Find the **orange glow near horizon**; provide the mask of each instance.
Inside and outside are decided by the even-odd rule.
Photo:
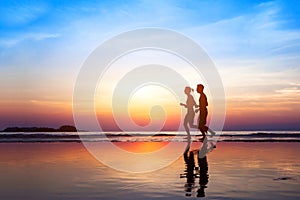
[[[298,94],[288,93],[279,94],[260,96],[229,96],[226,102],[227,106],[226,113],[225,130],[232,129],[236,130],[273,128],[288,129],[288,128],[299,127],[299,116],[300,110],[299,103],[299,99],[295,99]],[[52,97],[47,100],[40,98],[35,99],[7,101],[7,100],[0,101],[0,109],[1,129],[11,126],[41,126],[58,127],[65,124],[74,124],[72,112],[72,101],[68,100],[54,101]],[[181,114],[181,109],[177,100],[169,93],[160,89],[155,92],[157,88],[143,88],[144,90],[137,91],[131,98],[128,103],[128,112],[133,122],[142,127],[152,122],[160,122],[166,120],[163,130],[177,130],[180,125],[182,117],[184,117],[186,110]],[[118,130],[117,125],[113,117],[110,99],[104,95],[95,98],[96,106],[96,113],[100,123],[104,126],[104,130]],[[208,119],[213,115],[211,102],[208,107],[209,114]],[[121,120],[125,113],[121,113],[116,110],[115,114]],[[198,94],[194,93],[196,103],[198,100]],[[156,106],[160,104],[163,110]],[[185,98],[183,92],[181,98]],[[208,95],[210,102],[212,101]]]
[[[98,119],[100,124],[108,129],[109,124],[112,126],[117,126],[118,120],[123,121],[129,118],[129,122],[138,126],[142,128],[150,124],[155,130],[162,130],[158,128],[161,127],[165,130],[175,130],[179,128],[181,117],[181,109],[179,105],[179,101],[169,92],[163,88],[156,86],[146,86],[136,91],[128,100],[127,107],[124,111],[117,110],[112,108],[111,100],[107,97],[103,96],[96,96],[95,101],[95,105],[97,112]],[[121,99],[117,101],[122,104],[127,100]],[[146,132],[149,129],[145,129]]]
[[[272,99],[268,102],[264,99],[256,101],[233,99],[232,98],[227,100],[227,104],[225,129],[260,129],[260,127],[268,127],[272,128],[273,125],[278,125],[278,127],[288,127],[291,125],[296,126],[299,122],[299,117],[300,109],[297,103],[287,101],[273,100]],[[52,102],[37,100],[32,100],[25,102],[18,101],[6,102],[1,102],[0,106],[1,110],[0,116],[2,124],[1,125],[3,129],[9,126],[43,126],[58,127],[64,124],[73,124],[72,106],[72,102]],[[181,113],[180,107],[174,103],[163,108],[165,112],[161,113],[159,109],[154,112],[151,118],[158,121],[162,120],[166,120],[165,125],[165,129],[175,129],[180,125]],[[150,123],[151,102],[146,102],[145,105],[150,106],[145,108],[141,104],[137,104],[132,102],[128,111],[133,122],[140,126],[144,126]],[[96,104],[98,118],[100,122],[104,126],[106,130],[115,130],[117,126],[114,121],[110,106],[105,104],[99,108]],[[186,111],[183,109],[183,117]],[[211,108],[209,107],[209,112],[211,112]],[[119,116],[123,117],[121,112]],[[209,113],[210,118],[211,113]]]
[[[124,150],[129,151],[127,152],[140,153],[147,153],[156,151],[162,148],[168,144],[170,143],[168,142],[113,142],[113,144]]]

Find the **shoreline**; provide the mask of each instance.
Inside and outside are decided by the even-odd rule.
[[[227,140],[215,141],[218,143],[296,143],[300,142],[300,140],[273,140],[269,139],[271,140]],[[28,144],[29,143],[83,143],[83,141],[79,140],[75,140],[57,141],[52,141],[48,140],[44,141],[39,140],[37,141],[0,141],[0,144],[15,143],[21,144],[24,143]],[[104,143],[108,142],[117,143],[142,143],[149,142],[154,143],[171,142],[186,143],[186,141],[84,141],[85,144],[86,143],[88,142],[93,143]],[[201,142],[196,140],[192,142]]]
[[[48,143],[58,142],[61,143],[68,143],[75,142],[73,143],[90,142],[187,142],[187,136],[184,132],[180,132],[176,134],[172,132],[155,133],[151,134],[143,132],[120,132],[116,133],[106,132],[101,133],[97,132],[77,132],[73,133],[67,132],[54,133],[50,132],[33,132],[29,133],[0,133],[0,143]],[[208,134],[207,137],[208,140],[216,142],[227,142],[231,143],[236,142],[251,143],[257,142],[261,143],[266,142],[291,142],[295,143],[300,142],[300,132],[285,132],[276,131],[272,132],[223,132],[223,134],[212,135]],[[194,142],[200,141],[203,137],[199,133],[191,134],[191,140]]]

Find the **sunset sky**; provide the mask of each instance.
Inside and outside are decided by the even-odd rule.
[[[64,124],[74,124],[72,112],[72,96],[76,78],[82,65],[91,52],[104,41],[122,32],[145,27],[156,27],[174,30],[191,38],[204,48],[215,64],[219,72],[225,88],[227,110],[226,115],[225,130],[273,130],[286,129],[300,130],[300,1],[296,0],[284,1],[236,1],[232,0],[208,1],[75,1],[29,1],[0,1],[0,129],[10,126],[41,126],[58,127]],[[150,106],[158,99],[165,103],[168,118],[167,122],[169,127],[176,127],[178,123],[178,113],[177,102],[162,92],[152,92],[147,92],[145,106]],[[146,125],[149,116],[144,114],[149,112],[148,108],[142,106],[144,93],[140,91],[129,109],[135,122],[140,125]],[[105,113],[111,113],[109,107],[97,108],[100,118],[106,127],[114,127]],[[185,98],[183,91],[181,98]],[[156,88],[147,88],[150,91]],[[158,119],[165,115],[159,115]],[[195,95],[196,101],[199,96]]]

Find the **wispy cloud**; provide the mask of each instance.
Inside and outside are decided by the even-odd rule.
[[[13,37],[8,38],[4,38],[0,39],[0,46],[6,47],[10,47],[15,46],[19,43],[27,40],[38,41],[50,39],[56,38],[60,37],[60,34],[50,33],[25,33],[23,34],[22,34],[13,38]]]
[[[277,93],[282,96],[290,96],[294,97],[296,96],[297,98],[300,97],[300,84],[295,84],[291,83],[290,86],[282,89],[276,90],[276,94]],[[299,104],[300,103],[300,99],[298,99]]]
[[[284,19],[278,17],[280,9],[280,6],[275,2],[259,4],[254,10],[254,12],[244,14],[230,18],[220,20],[216,22],[202,26],[198,26],[188,29],[186,31],[200,42],[215,56],[222,59],[255,58],[262,58],[266,56],[271,56],[277,54],[284,53],[280,49],[284,49],[284,52],[288,52],[290,48],[300,47],[300,30],[291,30],[285,29],[284,24],[287,23]]]

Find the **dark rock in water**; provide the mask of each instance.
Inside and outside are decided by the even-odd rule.
[[[62,126],[58,129],[51,128],[45,127],[9,127],[5,129],[2,131],[0,132],[77,132],[77,129],[73,126],[67,125],[63,125],[65,126]]]
[[[57,128],[57,131],[62,132],[77,132],[77,129],[73,126],[67,125],[63,125],[65,126],[61,126],[58,130]]]
[[[273,179],[274,180],[293,180],[293,178],[291,177],[281,177]]]

